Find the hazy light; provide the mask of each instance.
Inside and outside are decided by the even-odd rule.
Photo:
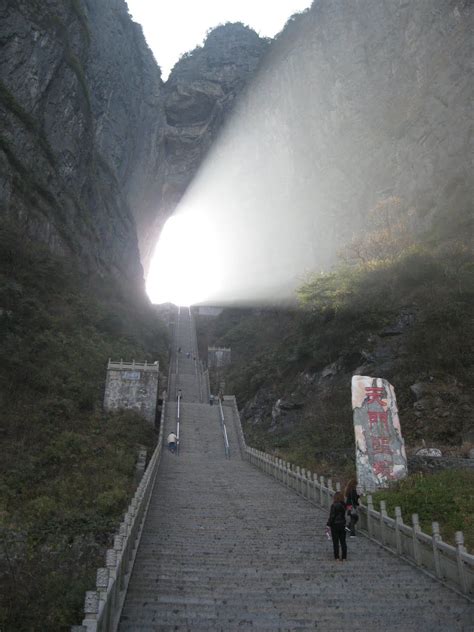
[[[153,303],[171,302],[177,305],[187,306],[202,302],[220,290],[222,271],[215,229],[207,217],[199,213],[186,212],[175,215],[168,219],[161,234],[152,259],[146,285],[148,295]]]
[[[440,124],[439,109],[430,106],[425,91],[448,76],[456,76],[457,57],[446,56],[447,71],[440,75],[439,65],[432,63],[432,55],[423,56],[419,72],[405,72],[410,56],[408,49],[393,57],[387,53],[404,38],[406,27],[403,17],[395,25],[380,3],[373,3],[374,16],[369,29],[366,14],[355,9],[351,3],[315,2],[307,15],[296,18],[287,33],[281,37],[225,123],[181,200],[177,211],[199,209],[180,224],[173,240],[160,242],[149,283],[151,297],[180,302],[205,302],[210,305],[279,303],[294,300],[296,288],[310,271],[328,270],[356,232],[370,230],[369,210],[388,196],[401,196],[435,209],[433,199],[443,200],[447,174],[461,172],[468,182],[465,160],[459,159],[465,150],[465,138],[458,137],[457,151],[444,163],[445,144],[430,139],[428,151],[423,143],[412,142],[411,125],[418,125],[418,111],[412,103],[424,103],[422,129],[437,130]],[[449,84],[454,92],[441,129],[448,139],[450,130],[465,114],[465,83]],[[434,54],[452,49],[454,33],[443,35],[443,49],[432,38]],[[374,41],[386,42],[381,54],[365,56]],[[160,289],[153,286],[154,275],[164,278]]]

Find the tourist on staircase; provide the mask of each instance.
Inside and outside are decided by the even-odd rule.
[[[333,498],[333,502],[330,508],[330,514],[327,523],[328,528],[330,526],[334,552],[334,558],[339,561],[339,545],[341,546],[342,556],[342,561],[347,560],[346,529],[346,506],[344,502],[344,497],[342,492],[336,492]]]
[[[167,442],[168,448],[170,452],[175,453],[177,449],[177,445],[178,441],[177,437],[175,433],[171,433],[168,435]]]
[[[347,484],[345,490],[346,504],[346,508],[348,513],[349,521],[349,525],[348,530],[350,533],[350,537],[355,537],[355,526],[359,518],[358,513],[359,499],[359,495],[357,492],[357,479],[351,479]]]

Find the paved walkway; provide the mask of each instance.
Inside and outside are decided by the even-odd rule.
[[[336,563],[332,558],[331,545],[323,534],[327,515],[240,458],[231,408],[224,407],[232,457],[226,460],[217,407],[201,402],[200,386],[193,359],[180,358],[176,387],[183,390],[180,456],[164,453],[119,627],[120,632],[161,631],[291,631],[295,630],[425,632],[473,631],[473,609],[465,600],[363,537],[349,540],[348,563]],[[181,311],[176,347],[181,346],[181,357],[195,343],[189,313]],[[176,402],[174,396],[168,407],[165,433],[175,427]]]

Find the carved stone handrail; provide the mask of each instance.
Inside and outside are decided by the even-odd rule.
[[[149,364],[147,361],[143,362],[135,362],[134,360],[131,362],[124,362],[123,360],[117,361],[113,361],[109,358],[108,362],[107,369],[114,370],[133,370],[151,372],[159,372],[159,364],[157,361],[153,363]]]
[[[395,519],[387,515],[385,500],[380,502],[380,511],[374,510],[372,496],[368,495],[366,505],[360,503],[358,528],[365,535],[391,552],[412,564],[458,593],[473,601],[474,589],[474,556],[466,551],[462,532],[456,532],[455,539],[456,547],[442,541],[437,521],[432,523],[432,536],[422,532],[417,514],[413,514],[411,519],[412,525],[408,525],[403,522],[400,506],[395,508]],[[225,402],[230,404],[233,409],[242,456],[252,464],[271,476],[309,501],[322,507],[330,508],[334,493],[340,490],[340,484],[333,485],[332,479],[321,476],[246,445],[235,397],[225,396]]]
[[[96,590],[86,592],[84,608],[84,618],[81,626],[72,626],[72,632],[114,632],[117,628],[141,535],[157,473],[162,451],[166,402],[166,390],[163,394],[163,401],[158,441],[155,449],[122,522],[113,540],[113,548],[107,550],[106,555],[105,566],[97,570],[96,585]]]

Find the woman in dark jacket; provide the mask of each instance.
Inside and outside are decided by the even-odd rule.
[[[344,497],[342,492],[336,492],[333,498],[333,502],[331,506],[329,518],[327,522],[327,526],[330,527],[334,551],[334,556],[336,560],[339,560],[339,544],[341,545],[342,555],[342,561],[347,559],[346,533],[345,529],[346,525],[346,506],[344,502]]]
[[[351,537],[355,537],[355,525],[358,521],[359,517],[358,518],[359,495],[357,492],[357,479],[351,479],[347,484],[345,491],[346,501],[346,505],[349,517],[349,528]]]

